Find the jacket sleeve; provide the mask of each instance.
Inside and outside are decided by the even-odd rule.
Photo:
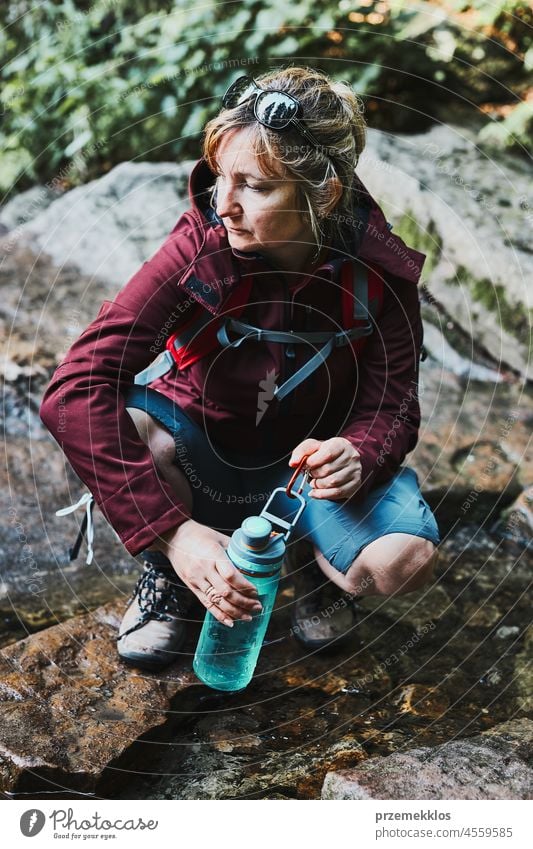
[[[411,282],[394,278],[385,280],[384,299],[382,311],[359,359],[359,374],[357,390],[350,417],[341,435],[349,440],[360,453],[362,472],[361,486],[353,497],[355,502],[362,502],[373,487],[390,479],[397,471],[406,456],[416,446],[420,421],[420,410],[418,396],[419,362],[423,333],[417,286]]]
[[[135,375],[151,363],[163,348],[166,339],[193,303],[177,285],[199,249],[200,234],[194,222],[184,214],[159,250],[130,280],[113,301],[104,301],[95,319],[74,343],[56,370],[45,392],[40,409],[41,418],[64,452],[77,474],[92,493],[98,506],[129,552],[134,556],[152,543],[164,532],[190,518],[189,513],[157,471],[150,451],[140,438],[125,406],[124,395],[133,384]]]

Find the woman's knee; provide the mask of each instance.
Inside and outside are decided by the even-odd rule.
[[[348,591],[357,594],[399,595],[419,589],[432,580],[435,566],[438,559],[438,550],[434,543],[424,538],[408,534],[388,534],[365,546],[346,573]],[[366,584],[361,593],[362,581]]]

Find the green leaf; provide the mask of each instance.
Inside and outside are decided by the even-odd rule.
[[[65,149],[64,153],[66,157],[71,157],[75,154],[89,142],[92,138],[92,132],[88,129],[86,129],[74,138],[74,139]]]

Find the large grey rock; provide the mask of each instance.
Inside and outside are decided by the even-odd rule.
[[[467,739],[454,741],[432,748],[428,747],[413,749],[405,753],[397,752],[385,758],[373,758],[352,770],[327,773],[322,792],[322,799],[529,799],[533,790],[533,722],[527,718],[503,723],[480,735]]]
[[[20,233],[15,231],[44,211],[53,201],[58,199],[58,191],[54,191],[50,186],[37,185],[17,195],[11,200],[0,208],[0,225],[11,234],[9,238],[17,239]]]
[[[428,320],[424,324],[424,346],[431,359],[440,365],[445,370],[466,380],[475,381],[500,383],[504,381],[504,375],[498,370],[473,361],[462,355],[451,346],[442,329]]]
[[[369,188],[381,201],[397,233],[429,255],[422,277],[433,296],[443,303],[455,322],[492,354],[496,362],[506,363],[531,378],[533,374],[529,346],[533,289],[528,283],[533,274],[533,241],[531,237],[531,209],[533,205],[533,184],[529,163],[518,158],[499,156],[496,162],[477,147],[474,134],[463,127],[438,126],[423,134],[403,136],[371,131],[358,171]]]
[[[189,203],[187,194],[188,178],[193,163],[126,163],[119,165],[103,177],[71,190],[20,228],[20,238],[31,241],[37,251],[45,251],[59,267],[65,264],[74,265],[87,275],[95,275],[116,286],[122,285],[160,245]]]

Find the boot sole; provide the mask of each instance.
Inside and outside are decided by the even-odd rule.
[[[133,656],[124,656],[119,653],[120,660],[129,666],[131,666],[149,671],[159,671],[170,666],[177,661],[176,656],[169,660],[151,661],[141,657],[137,658]]]

